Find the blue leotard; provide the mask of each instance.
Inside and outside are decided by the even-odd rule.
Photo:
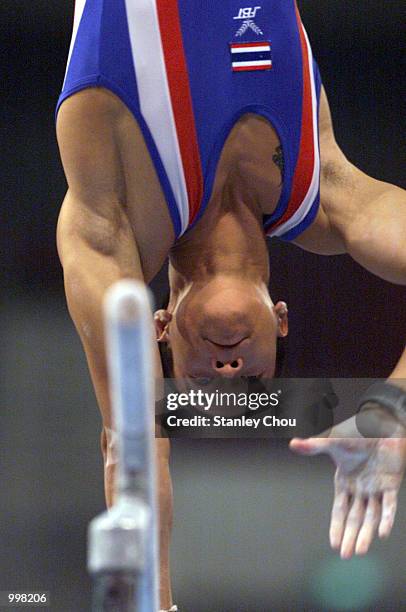
[[[219,158],[226,139],[235,123],[245,113],[254,113],[269,120],[277,132],[283,149],[284,159],[283,190],[275,212],[264,217],[264,231],[291,241],[312,223],[318,210],[320,165],[318,135],[318,112],[321,84],[319,73],[294,0],[263,0],[255,6],[245,7],[241,0],[87,0],[76,0],[74,27],[66,74],[58,107],[72,94],[88,87],[104,87],[115,93],[131,111],[141,127],[166,198],[177,238],[192,227],[202,215],[210,199]]]

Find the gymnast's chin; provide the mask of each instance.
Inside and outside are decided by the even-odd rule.
[[[230,378],[247,376],[254,377],[273,378],[276,372],[278,339],[286,336],[288,332],[288,312],[285,302],[272,303],[265,281],[250,279],[238,274],[222,274],[192,283],[186,290],[172,293],[170,303],[167,310],[159,311],[155,317],[158,339],[162,343],[166,343],[171,352],[173,377],[185,379],[202,379],[218,377]]]

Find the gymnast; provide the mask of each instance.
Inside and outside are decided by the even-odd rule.
[[[59,218],[57,236],[69,310],[83,343],[103,421],[101,441],[105,470],[105,489],[108,506],[112,503],[115,456],[105,359],[101,305],[107,287],[124,276],[150,283],[169,256],[170,299],[167,308],[154,315],[158,341],[171,343],[175,377],[200,378],[246,376],[270,378],[274,377],[277,339],[288,334],[288,311],[285,302],[273,303],[267,289],[272,261],[272,244],[268,254],[266,238],[276,236],[319,255],[349,254],[363,267],[391,283],[406,283],[406,198],[402,189],[367,176],[348,161],[335,141],[327,98],[295,0],[263,0],[260,6],[244,8],[235,0],[207,3],[196,0],[84,0],[77,2],[67,70],[57,110],[57,135],[68,188]],[[406,350],[389,379],[363,399],[364,408],[385,413],[385,419],[393,419],[392,437],[349,439],[341,429],[325,437],[291,441],[292,450],[304,453],[328,453],[337,464],[330,541],[345,559],[367,551],[377,529],[381,537],[389,535],[394,520],[397,496],[406,462],[404,403],[406,371]],[[160,515],[160,607],[174,610],[169,577],[169,545],[172,511],[168,439],[157,439]],[[162,375],[157,349],[157,376]]]

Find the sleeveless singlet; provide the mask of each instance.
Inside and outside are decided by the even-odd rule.
[[[76,0],[73,34],[64,83],[57,110],[66,98],[88,87],[104,87],[116,94],[133,114],[141,128],[163,190],[177,237],[181,236],[197,222],[209,202],[221,152],[231,129],[243,114],[254,113],[270,121],[279,136],[284,156],[283,190],[275,211],[263,218],[264,230],[269,235],[292,240],[312,223],[318,211],[320,168],[318,133],[318,109],[322,81],[294,0],[262,0],[261,5],[246,7],[237,0]]]

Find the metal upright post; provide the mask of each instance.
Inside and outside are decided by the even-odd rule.
[[[88,536],[88,568],[94,580],[93,601],[93,612],[157,612],[159,607],[158,596],[158,556],[156,496],[155,488],[154,415],[154,370],[151,307],[148,289],[136,281],[124,280],[118,282],[108,291],[105,301],[106,343],[111,399],[118,444],[118,464],[113,507],[90,522]]]

